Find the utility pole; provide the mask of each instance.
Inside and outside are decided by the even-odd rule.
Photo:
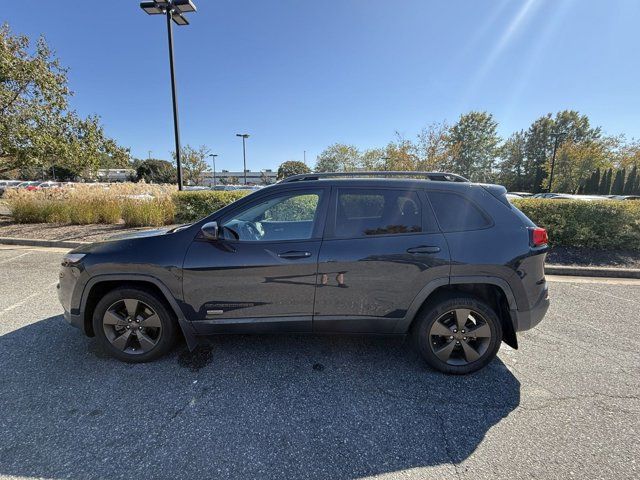
[[[208,156],[212,158],[213,176],[213,185],[215,188],[216,184],[216,173],[215,160],[218,155],[216,154],[209,154]]]
[[[246,156],[246,146],[245,142],[247,138],[249,138],[250,135],[246,133],[242,134],[236,134],[237,137],[241,137],[242,138],[243,150],[243,163],[244,167],[243,170],[244,184],[246,187],[247,183],[247,177]]]
[[[554,146],[553,150],[551,167],[550,172],[550,177],[548,191],[550,194],[552,191],[553,181],[553,177],[555,165],[556,154],[559,141],[560,137],[566,134],[561,132],[559,133],[552,133],[551,136],[554,137]]]

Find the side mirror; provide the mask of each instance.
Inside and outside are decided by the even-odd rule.
[[[204,224],[201,228],[202,233],[205,238],[212,240],[217,240],[219,237],[219,228],[217,222],[213,221],[214,222],[209,222]]]

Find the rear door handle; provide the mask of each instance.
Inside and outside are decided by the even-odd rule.
[[[407,249],[407,253],[416,254],[433,254],[437,253],[441,251],[440,247],[436,246],[417,246],[419,247],[415,247],[409,248]]]
[[[278,255],[280,258],[289,259],[298,259],[311,257],[311,252],[305,251],[286,251],[288,252],[279,253]]]

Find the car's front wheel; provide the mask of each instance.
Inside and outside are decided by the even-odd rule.
[[[444,297],[434,302],[420,314],[412,333],[420,354],[431,367],[448,374],[466,374],[474,372],[484,367],[497,355],[502,339],[502,330],[500,320],[492,308],[487,304],[472,296],[459,294]]]
[[[158,358],[170,350],[173,345],[176,334],[176,321],[174,315],[156,295],[145,290],[130,288],[121,288],[109,291],[98,303],[94,311],[93,320],[94,333],[104,349],[113,356],[123,361],[136,363],[149,361]]]

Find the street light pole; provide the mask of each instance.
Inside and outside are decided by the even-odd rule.
[[[249,139],[249,134],[243,133],[245,134],[237,134],[235,135],[242,138],[243,146],[243,162],[244,167],[243,169],[244,183],[245,187],[247,184],[247,180],[246,153],[246,146],[245,142],[248,137]]]
[[[175,78],[174,65],[173,43],[172,18],[172,11],[168,8],[166,13],[168,34],[168,35],[170,70],[171,83],[174,126],[174,131],[177,167],[177,173],[178,189],[183,191],[181,155],[181,150],[179,132],[179,126],[178,109]]]
[[[164,14],[166,16],[169,52],[170,73],[171,81],[172,99],[176,156],[178,189],[183,190],[182,177],[181,150],[180,145],[179,129],[178,108],[174,64],[173,41],[172,21],[181,26],[188,25],[189,23],[183,14],[196,11],[196,7],[191,0],[157,0],[141,2],[140,6],[144,11],[150,15]]]
[[[553,150],[551,167],[550,172],[550,177],[548,191],[550,193],[552,192],[553,178],[555,163],[556,155],[559,139],[562,136],[566,133],[553,133],[550,135],[554,137],[554,146]]]
[[[216,177],[215,158],[219,155],[215,154],[209,154],[209,158],[210,156],[212,158],[213,174],[213,185],[215,188],[216,184]]]

